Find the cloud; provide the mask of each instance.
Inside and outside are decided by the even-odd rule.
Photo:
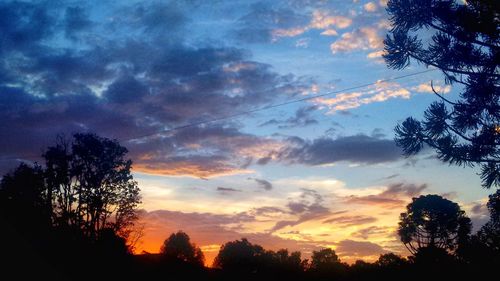
[[[247,168],[249,164],[249,159],[260,158],[267,155],[269,149],[278,149],[282,146],[277,140],[262,138],[249,134],[242,133],[233,126],[209,125],[207,126],[191,127],[154,138],[148,138],[145,142],[139,141],[133,141],[128,144],[131,157],[135,160],[134,168],[138,171],[155,174],[179,176],[191,176],[203,178],[226,175],[251,173]]]
[[[48,39],[54,35],[54,30],[56,27],[56,19],[49,14],[43,3],[7,2],[3,1],[0,4],[0,26],[2,26],[2,39],[0,43],[0,55],[16,50],[19,51],[30,51],[39,48],[42,40]]]
[[[433,93],[432,87],[430,82],[426,83],[422,83],[415,87],[412,87],[411,89],[420,93]],[[450,92],[451,90],[451,85],[440,86],[438,85],[433,85],[435,91],[440,94],[446,94]]]
[[[267,249],[277,250],[283,248],[287,248],[292,251],[302,251],[305,255],[320,248],[313,243],[282,238],[268,233],[252,233],[240,231],[238,227],[234,227],[241,223],[248,222],[252,222],[254,218],[245,214],[221,215],[210,213],[196,213],[161,210],[148,212],[144,211],[139,213],[139,224],[144,225],[144,235],[137,247],[136,252],[146,251],[155,253],[159,251],[161,244],[170,234],[179,230],[185,231],[191,238],[191,240],[204,249],[204,253],[207,259],[207,264],[211,264],[222,244],[236,239],[247,238],[251,242],[261,245]]]
[[[80,32],[87,30],[93,25],[92,21],[89,19],[85,9],[78,7],[67,7],[65,12],[64,25],[65,36],[71,39],[76,40]]]
[[[379,255],[388,252],[379,245],[375,243],[364,241],[358,241],[346,239],[339,242],[335,249],[338,254],[346,257],[347,259],[352,261],[356,259],[363,258],[367,258],[371,257],[371,260],[375,259]]]
[[[277,29],[272,31],[273,38],[274,37],[294,37],[302,34],[308,29],[301,27],[295,27],[297,28],[283,29]]]
[[[377,51],[371,52],[367,54],[367,58],[373,59],[377,59],[382,57],[384,53],[384,51],[382,50]]]
[[[330,45],[330,48],[333,54],[353,51],[358,50],[364,50],[383,49],[383,38],[379,34],[378,29],[371,27],[362,27],[350,32],[343,33],[340,38]]]
[[[319,10],[315,10],[312,15],[312,19],[310,24],[310,28],[321,29],[327,29],[330,27],[336,27],[340,29],[344,29],[348,27],[352,24],[352,20],[344,16],[331,16],[328,12]]]
[[[299,35],[305,32],[305,28],[300,26],[304,25],[307,21],[307,16],[297,12],[293,9],[286,7],[280,8],[272,6],[266,3],[261,2],[251,5],[249,12],[240,18],[237,23],[237,27],[233,32],[233,36],[239,40],[248,43],[263,43],[270,42],[277,37],[291,37]]]
[[[368,226],[370,227],[362,228],[350,234],[354,238],[360,238],[365,240],[370,239],[376,237],[386,237],[392,235],[396,233],[393,227],[381,226]]]
[[[278,125],[278,129],[287,129],[299,127],[304,127],[312,125],[318,124],[318,121],[311,116],[313,112],[317,110],[317,107],[313,105],[314,106],[307,106],[297,109],[294,116],[284,120],[271,119],[259,125],[260,127],[271,125]]]
[[[322,30],[321,35],[333,36],[338,35],[334,27],[340,29],[344,29],[348,27],[352,24],[352,20],[348,17],[337,15],[331,15],[326,11],[318,10],[314,10],[311,15],[310,22],[306,25],[299,26],[295,26],[290,28],[284,28],[274,29],[272,32],[272,36],[274,41],[278,40],[281,37],[295,37],[301,35],[309,30],[314,29],[318,29]]]
[[[390,99],[397,98],[409,99],[411,94],[407,89],[395,82],[380,81],[379,79],[375,84],[368,87],[365,91],[344,93],[340,93],[332,98],[326,98],[322,97],[314,99],[313,102],[317,105],[319,109],[326,107],[329,109],[328,114],[333,114],[337,112],[342,112],[349,109],[357,108],[363,105],[374,103],[383,102]]]
[[[422,192],[422,191],[426,190],[428,186],[425,184],[419,185],[400,183],[396,183],[388,186],[387,189],[380,194],[382,196],[391,197],[396,196],[400,196],[415,197],[419,196]]]
[[[0,90],[0,125],[3,129],[0,133],[0,155],[13,160],[2,160],[2,167],[11,167],[17,163],[17,159],[36,160],[42,149],[53,142],[57,134],[86,131],[117,139],[130,150],[135,171],[165,175],[207,177],[248,172],[247,168],[253,158],[259,159],[267,154],[266,148],[277,149],[279,141],[240,132],[235,124],[220,122],[216,125],[192,127],[174,131],[168,129],[211,119],[254,108],[281,98],[288,98],[298,95],[311,86],[292,75],[282,75],[275,72],[270,65],[251,60],[251,55],[246,49],[187,44],[177,34],[173,43],[164,38],[166,33],[182,30],[188,20],[179,7],[174,5],[143,4],[107,9],[103,13],[121,12],[120,17],[89,18],[91,11],[84,7],[68,7],[48,8],[42,5],[13,2],[0,4],[0,12],[5,40],[0,43]],[[87,35],[90,30],[100,30],[103,37]],[[53,38],[62,38],[58,44],[45,44]],[[115,31],[117,26],[123,26],[122,32]]]
[[[475,214],[484,214],[488,212],[486,205],[480,203],[476,203],[471,209],[472,213]]]
[[[390,184],[385,190],[376,194],[361,196],[354,195],[348,196],[345,199],[347,203],[354,204],[369,205],[382,206],[386,208],[399,208],[404,207],[411,198],[419,196],[428,186],[425,184],[419,185],[400,183]]]
[[[358,215],[354,215],[356,216],[339,216],[327,219],[322,222],[324,223],[341,225],[345,227],[354,226],[372,223],[377,221],[377,218],[370,216]]]
[[[249,211],[249,213],[255,216],[260,216],[269,217],[280,216],[287,213],[287,211],[283,209],[278,207],[268,206],[263,206],[265,207],[254,208]]]
[[[132,24],[135,23],[147,33],[152,33],[165,34],[166,32],[171,33],[177,30],[181,27],[188,21],[187,17],[175,3],[161,3],[143,4],[142,3],[134,5],[132,13],[130,13]]]
[[[310,141],[299,139],[296,143],[286,147],[279,152],[277,159],[286,163],[293,164],[318,165],[331,164],[339,162],[345,162],[361,164],[375,164],[396,161],[403,158],[400,150],[395,144],[393,140],[381,139],[361,134],[352,136],[334,138],[323,137]]]
[[[308,48],[311,40],[310,38],[302,38],[298,40],[297,40],[295,44],[295,47],[300,48]]]
[[[376,3],[372,2],[369,2],[364,5],[363,6],[364,10],[368,12],[376,12],[378,9],[378,7]]]
[[[221,187],[217,187],[217,189],[216,190],[224,193],[229,192],[241,192],[241,190],[232,188]]]
[[[327,29],[319,34],[322,34],[320,35],[329,36],[337,36],[338,34],[338,32],[336,30],[332,29]]]
[[[486,223],[490,220],[490,215],[489,211],[487,207],[488,198],[483,198],[482,200],[476,201],[465,205],[464,208],[467,212],[472,221],[473,231],[477,231]]]
[[[253,178],[248,178],[249,180],[253,180],[257,183],[259,187],[267,191],[271,190],[273,187],[272,183],[271,183],[268,181],[263,179]]]
[[[203,156],[196,155],[192,156],[158,157],[153,157],[150,159],[139,159],[135,160],[134,171],[150,174],[173,176],[190,176],[204,179],[213,177],[240,174],[251,173],[251,172],[243,169],[239,169],[237,165],[231,164],[229,159],[221,156]]]
[[[323,218],[331,214],[330,210],[322,205],[323,201],[323,197],[315,190],[312,189],[302,188],[299,198],[290,200],[287,205],[289,212],[289,214],[297,216],[297,217],[293,219],[283,220],[276,222],[274,226],[268,231],[272,233],[289,226],[294,226],[298,225],[307,221],[315,220]]]

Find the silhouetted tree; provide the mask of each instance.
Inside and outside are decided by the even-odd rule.
[[[51,217],[46,199],[47,195],[47,190],[44,178],[44,173],[42,167],[36,164],[32,166],[22,163],[13,171],[3,176],[0,185],[0,216],[10,224],[19,229],[31,230],[37,226],[51,227],[50,217]]]
[[[477,234],[480,241],[485,245],[492,251],[496,252],[496,256],[500,256],[500,190],[497,190],[494,194],[490,195],[487,205],[490,215],[490,219],[480,230]]]
[[[56,219],[56,225],[76,225],[77,221],[76,213],[73,209],[73,205],[76,201],[75,192],[72,183],[71,158],[69,141],[62,136],[58,136],[55,145],[47,148],[43,155],[45,162],[45,174],[48,192],[47,200],[51,206],[51,210],[55,213]]]
[[[136,217],[135,210],[140,200],[139,189],[131,174],[132,161],[124,158],[128,150],[123,147],[115,140],[100,137],[94,134],[74,134],[72,143],[60,137],[55,146],[49,147],[43,155],[46,161],[46,174],[48,189],[48,198],[52,203],[54,211],[57,215],[59,223],[81,228],[88,237],[96,238],[103,229],[110,228],[124,237],[128,236],[128,231]]]
[[[411,253],[415,254],[422,248],[431,247],[451,251],[455,251],[459,246],[461,241],[465,241],[470,233],[471,228],[471,224],[470,220],[460,208],[457,204],[438,195],[423,195],[417,198],[413,198],[411,203],[406,206],[407,212],[400,214],[400,219],[398,233],[403,243]]]
[[[273,261],[277,266],[277,267],[283,271],[290,272],[303,272],[307,265],[307,260],[301,260],[301,252],[296,251],[289,253],[288,249],[281,249],[274,253],[273,254]]]
[[[375,263],[377,266],[385,268],[392,268],[392,269],[396,268],[400,268],[406,265],[408,261],[404,258],[400,256],[393,253],[388,253],[386,254],[381,254],[379,258]]]
[[[160,250],[161,255],[166,259],[172,261],[178,261],[187,263],[203,267],[205,259],[203,253],[200,248],[193,243],[191,243],[188,235],[181,231],[179,231],[170,235],[164,242]]]
[[[385,254],[381,254],[379,258],[374,264],[376,268],[372,271],[373,273],[370,277],[374,278],[373,277],[374,273],[378,277],[373,279],[395,280],[412,279],[408,276],[408,272],[410,268],[410,264],[407,259],[393,253],[387,253]]]
[[[311,259],[311,268],[315,269],[319,269],[319,268],[331,266],[332,264],[336,264],[340,262],[340,261],[334,250],[329,248],[325,248],[318,251],[313,251],[313,253]]]
[[[433,245],[429,245],[429,246],[418,248],[414,255],[415,256],[410,257],[411,261],[417,266],[417,268],[425,270],[427,272],[435,272],[440,270],[445,272],[449,270],[452,266],[456,265],[456,261],[455,257],[448,252],[445,248],[440,248]]]
[[[264,256],[266,252],[262,246],[250,243],[246,238],[241,238],[243,239],[228,242],[221,246],[218,254],[214,260],[214,267],[220,268],[228,271],[251,272],[255,272],[259,270]]]
[[[317,276],[337,276],[345,274],[346,269],[347,270],[348,266],[340,261],[334,250],[330,248],[325,248],[318,251],[313,251],[311,258],[311,261],[309,270]]]
[[[495,193],[489,196],[489,200],[487,206],[490,213],[490,220],[474,235],[472,235],[465,247],[457,253],[462,264],[476,275],[489,273],[492,274],[496,274],[496,271],[500,265],[500,220],[499,216],[500,212],[500,190],[497,190]]]
[[[424,114],[424,121],[419,121],[410,117],[396,127],[396,143],[401,146],[407,156],[418,153],[425,144],[436,150],[438,158],[447,163],[468,166],[480,165],[483,185],[488,188],[500,184],[500,161],[499,157],[500,131],[500,92],[499,88],[500,34],[499,5],[497,0],[469,0],[465,2],[456,0],[427,0],[423,1],[405,0],[389,0],[387,10],[393,27],[385,41],[385,59],[389,67],[397,69],[406,68],[412,60],[442,70],[447,82],[459,84],[463,89],[458,100],[452,101],[444,97],[433,88],[434,93],[441,99],[431,104]]]
[[[12,172],[3,176],[0,186],[0,222],[4,231],[0,233],[0,239],[10,246],[3,248],[3,254],[7,255],[9,262],[6,267],[15,271],[21,271],[23,265],[27,271],[40,272],[39,278],[43,279],[59,275],[63,276],[80,272],[84,266],[86,272],[98,274],[102,277],[118,277],[126,275],[128,270],[113,271],[109,268],[128,267],[130,253],[126,243],[126,238],[135,218],[135,210],[140,200],[138,187],[131,174],[131,161],[125,159],[126,149],[113,140],[99,137],[93,134],[75,134],[71,141],[59,138],[55,145],[48,148],[44,154],[45,166],[22,164]],[[79,280],[83,275],[79,275],[72,278]]]

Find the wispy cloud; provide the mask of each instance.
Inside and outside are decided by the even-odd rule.
[[[390,99],[397,98],[409,99],[411,94],[409,90],[403,87],[399,84],[395,82],[378,81],[378,82],[371,86],[366,91],[359,92],[341,93],[332,98],[328,98],[322,97],[314,99],[313,102],[321,108],[321,105],[329,109],[328,113],[332,114],[336,112],[360,107],[360,106],[373,103],[382,102]]]
[[[312,13],[310,22],[307,25],[294,27],[285,29],[277,29],[273,30],[273,39],[277,40],[281,37],[294,37],[302,34],[312,29],[323,30],[321,33],[322,35],[333,36],[337,35],[337,31],[333,28],[344,29],[348,27],[352,24],[352,19],[344,16],[338,15],[331,15],[328,11],[316,10],[312,12]]]
[[[386,208],[400,208],[406,205],[412,197],[415,197],[421,194],[427,187],[426,183],[418,186],[413,184],[396,183],[390,185],[384,190],[376,194],[363,196],[358,196],[354,195],[348,196],[345,199],[347,203],[357,204],[364,205],[370,205],[383,206]]]
[[[352,51],[357,50],[368,50],[379,49],[383,48],[383,39],[380,35],[378,29],[371,27],[363,27],[353,31],[342,34],[341,37],[330,45],[331,50],[333,54]]]

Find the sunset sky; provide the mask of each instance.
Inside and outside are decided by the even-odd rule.
[[[421,117],[424,110],[437,97],[431,93],[430,82],[451,100],[462,90],[456,85],[446,85],[440,71],[423,72],[426,68],[415,63],[403,71],[389,70],[382,59],[383,40],[390,26],[385,9],[386,1],[333,0],[329,1],[286,0],[264,1],[52,1],[17,2],[0,1],[0,171],[3,175],[21,162],[39,161],[43,149],[54,142],[58,134],[89,132],[116,139],[127,148],[134,163],[134,174],[142,193],[139,224],[145,229],[136,251],[158,252],[162,242],[172,231],[183,230],[201,247],[210,264],[222,243],[244,237],[269,249],[301,250],[304,257],[320,247],[333,247],[343,261],[372,260],[385,251],[406,254],[396,232],[399,215],[411,198],[423,194],[438,194],[459,203],[473,221],[475,230],[486,220],[485,202],[490,191],[483,189],[476,169],[449,166],[438,161],[430,149],[412,158],[404,158],[393,140],[395,125],[409,116]],[[277,104],[283,105],[246,114],[242,113]]]

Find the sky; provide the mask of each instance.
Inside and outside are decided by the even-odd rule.
[[[442,73],[414,62],[404,70],[389,70],[383,61],[383,39],[391,27],[385,9],[387,1],[336,0],[328,1],[288,0],[264,1],[55,1],[0,2],[0,173],[4,174],[22,162],[41,161],[42,149],[55,142],[57,135],[88,132],[119,140],[129,151],[129,157],[134,161],[133,172],[142,193],[138,225],[144,232],[134,251],[158,252],[164,239],[177,230],[184,230],[204,252],[209,265],[223,243],[244,237],[269,249],[300,250],[304,258],[322,247],[332,247],[343,261],[374,260],[384,252],[407,254],[396,233],[399,215],[412,198],[424,194],[438,194],[459,203],[477,228],[487,219],[485,204],[490,191],[482,188],[476,169],[452,166],[439,162],[430,149],[406,159],[394,142],[394,127],[408,116],[420,118],[428,105],[437,98],[431,91],[430,82],[449,99],[457,98],[461,88],[445,84]]]

